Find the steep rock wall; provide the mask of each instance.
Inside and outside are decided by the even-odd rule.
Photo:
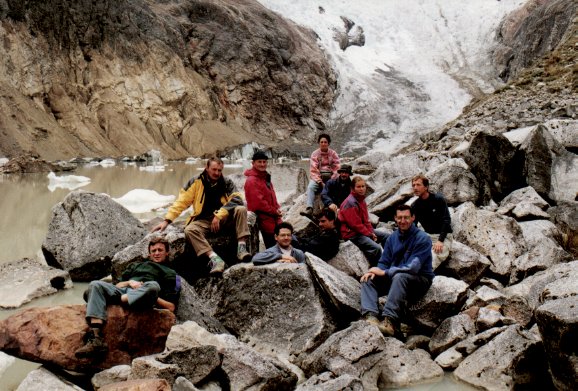
[[[205,154],[252,141],[270,144],[289,139],[310,140],[318,130],[323,129],[334,95],[335,77],[323,53],[316,44],[314,34],[283,19],[252,0],[237,1],[225,0],[133,0],[72,1],[68,0],[28,1],[0,0],[0,36],[4,37],[0,49],[0,154],[10,157],[23,153],[31,153],[47,159],[66,158],[76,156],[113,156],[139,154],[152,148],[160,149],[165,156],[173,158]]]

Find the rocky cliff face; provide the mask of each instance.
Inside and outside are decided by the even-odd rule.
[[[272,143],[294,137],[305,141],[325,126],[326,117],[333,101],[335,77],[311,31],[300,28],[266,9],[255,1],[205,0],[69,1],[65,0],[31,1],[0,0],[0,35],[4,38],[0,50],[0,155],[11,156],[30,152],[47,159],[66,158],[76,156],[112,156],[138,154],[155,147],[170,159],[201,154],[252,141]]]

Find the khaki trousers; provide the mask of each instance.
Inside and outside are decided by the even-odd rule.
[[[185,227],[184,232],[187,239],[192,245],[198,257],[208,253],[212,251],[212,247],[207,241],[206,236],[210,231],[212,218],[209,220],[204,219],[192,221]],[[241,239],[250,235],[250,233],[247,222],[247,210],[245,206],[237,206],[234,210],[233,216],[229,215],[225,218],[221,220],[219,233],[231,229],[234,225],[237,239]]]

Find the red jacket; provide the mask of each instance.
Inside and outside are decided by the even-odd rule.
[[[257,220],[260,230],[266,233],[273,234],[275,226],[282,221],[280,216],[277,213],[280,208],[271,179],[270,174],[266,172],[261,172],[252,168],[245,171],[244,174],[247,178],[244,187],[247,204],[247,210],[257,213]]]
[[[366,203],[364,202],[365,197],[352,192],[342,203],[339,210],[338,217],[341,223],[341,235],[343,240],[347,240],[358,234],[365,236],[371,237],[374,232],[373,228],[370,222]]]

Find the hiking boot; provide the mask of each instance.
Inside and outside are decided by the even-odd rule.
[[[104,357],[108,351],[108,347],[103,338],[97,335],[96,336],[92,330],[89,331],[85,337],[86,341],[85,345],[84,345],[75,352],[75,356],[80,359],[89,358],[93,358]]]
[[[307,207],[304,213],[307,215],[312,216],[313,214],[313,208],[311,207]]]
[[[366,313],[363,317],[363,318],[366,322],[379,328],[381,324],[379,320],[375,314],[371,313]]]
[[[385,317],[381,323],[380,325],[381,327],[378,326],[383,335],[387,337],[394,337],[396,334],[396,327],[394,322],[390,319],[386,317]]]
[[[209,274],[212,274],[223,273],[223,272],[225,268],[225,263],[221,257],[217,255],[211,258],[210,259],[209,264],[210,270]]]
[[[239,261],[244,262],[250,262],[252,257],[252,256],[247,250],[246,244],[239,244],[238,246],[237,257]]]

